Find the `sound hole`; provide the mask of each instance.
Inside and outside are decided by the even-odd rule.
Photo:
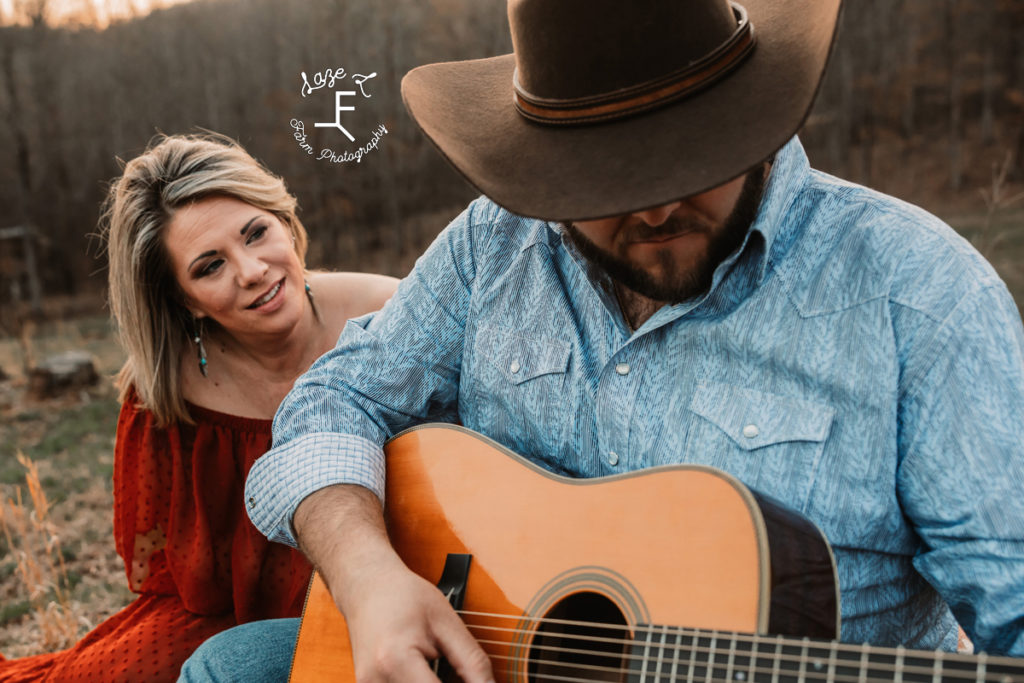
[[[541,683],[552,680],[579,679],[590,681],[622,681],[625,674],[623,662],[630,645],[631,636],[626,627],[626,620],[613,602],[598,593],[580,592],[562,599],[545,615],[545,619],[535,635],[529,651],[529,671],[528,680],[532,683]]]

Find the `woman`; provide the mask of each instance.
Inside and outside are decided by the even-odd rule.
[[[110,303],[128,359],[118,378],[122,402],[115,449],[115,539],[132,589],[141,596],[67,651],[0,663],[0,680],[123,681],[175,680],[182,663],[205,638],[241,622],[299,614],[311,568],[297,551],[269,542],[250,524],[242,503],[245,477],[254,460],[269,448],[271,418],[295,379],[335,343],[346,320],[380,308],[395,290],[396,279],[368,274],[306,272],[304,265],[307,237],[285,185],[233,142],[220,137],[166,137],[128,164],[109,192],[104,214],[109,258]]]

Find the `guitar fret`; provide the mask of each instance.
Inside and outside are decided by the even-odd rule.
[[[645,639],[642,663],[641,668],[641,676],[638,683],[647,683],[647,670],[649,661],[651,642],[653,635],[653,628],[647,630],[646,639]]]
[[[682,631],[677,629],[675,636],[675,643],[673,649],[673,655],[669,678],[670,683],[675,683],[677,679],[678,666],[679,662],[679,655],[682,645]]]
[[[754,637],[752,641],[747,641],[751,644],[750,650],[750,654],[748,658],[748,671],[745,678],[751,683],[755,683],[758,670],[758,662],[760,638]]]
[[[835,642],[831,645],[833,650],[831,659],[834,664],[832,671],[832,679],[844,683],[851,683],[855,681],[859,683],[865,683],[866,679],[864,665],[867,660],[864,648],[854,648]]]
[[[829,676],[830,665],[832,661],[833,652],[831,642],[823,644],[806,639],[810,646],[807,649],[807,657],[813,669],[813,676],[813,681],[832,680]]]
[[[656,676],[654,680],[660,682],[663,669],[663,662],[666,642],[666,638],[668,630],[668,625],[662,627],[660,637],[660,644],[658,648],[657,660],[655,668],[656,672]]]
[[[896,651],[896,658],[894,679],[894,683],[902,683],[903,670],[904,662],[903,663],[904,655],[904,648],[901,646],[897,646]]]
[[[943,652],[940,650],[935,651],[935,657],[933,665],[932,683],[941,683],[942,677]]]
[[[969,683],[974,680],[977,675],[978,658],[976,657],[950,653],[946,653],[943,658],[942,669],[942,681],[965,681]]]
[[[712,632],[708,649],[708,663],[706,668],[705,679],[706,683],[710,683],[713,679],[713,674],[717,641],[717,637],[716,632]]]
[[[725,680],[732,681],[734,673],[733,670],[735,658],[736,642],[735,634],[730,640],[726,669]]]
[[[801,650],[799,666],[798,683],[805,683],[807,656],[809,639],[805,637],[802,640]]]
[[[780,634],[776,639],[775,652],[775,658],[772,669],[771,683],[779,683],[780,665],[781,658],[783,647],[783,638]]]
[[[777,661],[776,649],[778,644],[777,638],[773,636],[765,636],[756,635],[740,642],[741,648],[740,666],[744,666],[744,657],[746,669],[743,673],[743,681],[750,683],[772,683],[774,666]]]
[[[754,668],[753,664],[756,651],[754,644],[757,639],[744,635],[738,638],[734,637],[730,645],[731,669],[729,680],[741,683],[754,683]]]
[[[689,664],[687,674],[687,683],[694,683],[694,679],[696,668],[697,656],[699,640],[697,632],[695,630],[691,635],[691,643]]]
[[[780,638],[780,653],[778,665],[779,673],[778,681],[782,683],[790,683],[803,680],[806,657],[806,644],[802,641],[792,639]]]
[[[931,652],[927,653],[917,653],[906,649],[903,653],[903,658],[901,675],[904,683],[933,683],[934,678],[935,656],[940,653]]]
[[[830,651],[829,655],[827,679],[829,683],[835,683],[837,651],[838,642],[833,640],[830,645]]]

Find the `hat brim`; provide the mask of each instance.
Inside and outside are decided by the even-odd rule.
[[[754,51],[736,70],[707,89],[656,110],[619,121],[566,127],[537,124],[522,117],[512,104],[514,55],[422,66],[409,72],[402,81],[402,97],[413,119],[446,158],[473,186],[512,213],[548,220],[580,220],[618,215],[657,206],[710,189],[746,172],[779,150],[801,127],[810,110],[829,58],[841,0],[743,0],[758,40]]]

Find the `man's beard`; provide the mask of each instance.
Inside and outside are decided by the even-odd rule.
[[[695,218],[670,216],[662,225],[652,226],[642,222],[630,228],[628,240],[642,240],[675,235],[691,230],[709,235],[706,250],[693,265],[683,268],[674,262],[674,254],[667,248],[656,254],[662,276],[658,277],[631,261],[623,254],[613,253],[598,246],[583,234],[571,223],[565,224],[568,234],[581,253],[589,260],[605,271],[613,281],[652,300],[676,304],[696,297],[710,290],[715,269],[739,247],[757,214],[764,188],[764,166],[759,166],[747,174],[736,204],[720,229],[709,231],[707,224]]]

